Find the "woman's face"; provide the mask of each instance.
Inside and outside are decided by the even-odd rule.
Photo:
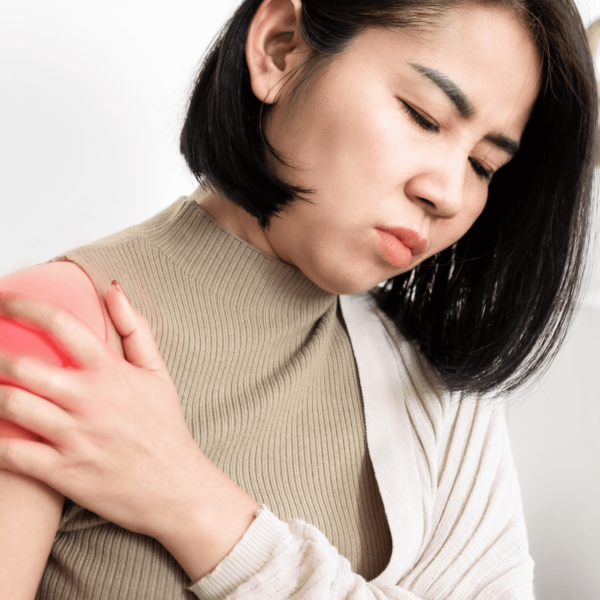
[[[295,169],[272,163],[279,175],[294,184],[316,190],[309,202],[297,202],[273,219],[264,236],[274,255],[299,269],[319,286],[333,293],[358,293],[410,269],[428,257],[455,243],[470,228],[485,206],[491,176],[511,159],[523,132],[539,89],[540,60],[532,40],[515,16],[503,9],[474,6],[452,9],[436,26],[425,30],[392,31],[373,29],[361,33],[343,53],[321,71],[307,93],[291,106],[285,92],[265,124],[266,136]]]

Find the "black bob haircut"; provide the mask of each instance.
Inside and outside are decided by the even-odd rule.
[[[563,341],[577,303],[588,248],[597,121],[597,96],[593,64],[580,16],[572,0],[303,0],[300,31],[312,52],[300,66],[300,80],[306,81],[329,59],[335,58],[359,32],[370,27],[399,29],[432,23],[449,8],[471,4],[505,7],[514,12],[530,32],[542,59],[542,87],[516,157],[493,177],[485,210],[472,227],[457,243],[372,291],[378,304],[407,338],[415,342],[449,389],[469,393],[508,393],[548,366]],[[181,150],[192,173],[236,203],[267,227],[270,219],[309,190],[298,189],[275,177],[267,168],[267,152],[282,160],[263,136],[261,122],[267,107],[252,94],[245,53],[248,28],[262,0],[244,0],[212,45],[202,65],[193,90],[181,137]]]

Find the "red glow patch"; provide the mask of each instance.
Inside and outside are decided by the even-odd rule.
[[[52,364],[59,366],[74,366],[67,355],[60,350],[51,340],[47,334],[29,329],[8,319],[6,319],[0,316],[0,348],[4,352],[11,354],[25,354],[48,361]]]
[[[38,441],[42,439],[35,434],[27,430],[22,428],[15,424],[0,418],[0,438],[17,438],[34,441]]]
[[[72,263],[66,262],[58,262],[37,265],[0,278],[0,289],[33,297],[41,301],[47,301],[68,309],[92,328],[102,340],[106,340],[106,328],[102,308],[93,284],[84,271]],[[46,333],[31,329],[7,319],[0,317],[0,350],[8,354],[23,354],[43,360],[51,364],[65,368],[74,368],[75,366]],[[0,437],[16,437],[38,441],[39,437],[5,420],[0,419]]]
[[[54,365],[68,368],[74,366],[67,355],[60,351],[47,334],[28,329],[10,320],[0,317],[0,349],[9,354],[24,354],[41,359]],[[32,440],[40,440],[38,436],[12,423],[0,418],[0,437],[18,438]],[[0,375],[0,383],[7,383]]]

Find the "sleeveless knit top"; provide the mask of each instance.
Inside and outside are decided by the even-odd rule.
[[[207,215],[193,199],[182,198],[149,220],[55,259],[75,262],[89,275],[97,290],[107,318],[108,335],[118,336],[107,315],[103,297],[112,279],[118,279],[135,307],[147,317],[160,350],[179,393],[186,422],[200,449],[229,477],[282,520],[301,519],[317,527],[352,565],[353,571],[371,581],[387,566],[391,553],[391,536],[366,445],[362,402],[355,362],[338,304],[338,297],[319,288],[297,269],[273,259],[221,227]],[[60,526],[36,597],[40,600],[157,600],[193,598],[186,573],[156,540],[122,529],[66,499]]]

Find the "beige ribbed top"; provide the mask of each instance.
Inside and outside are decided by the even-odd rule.
[[[150,220],[58,258],[75,262],[88,273],[102,297],[112,279],[118,279],[134,304],[147,317],[180,396],[187,423],[200,448],[223,471],[282,520],[298,518],[317,527],[352,565],[353,571],[371,580],[383,570],[391,555],[391,537],[366,446],[363,410],[354,357],[335,296],[321,290],[296,269],[273,259],[217,225],[193,200],[181,199]],[[44,600],[192,598],[187,576],[158,542],[122,529],[68,501],[37,597]]]

